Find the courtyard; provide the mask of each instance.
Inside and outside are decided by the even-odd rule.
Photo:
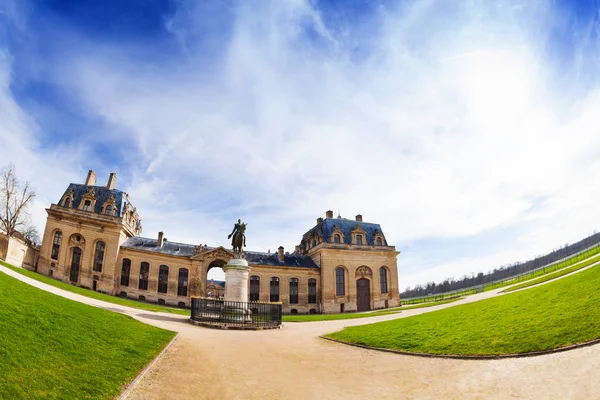
[[[459,360],[408,356],[363,349],[324,340],[320,336],[347,327],[411,316],[496,296],[502,289],[474,295],[453,303],[369,318],[284,324],[283,329],[251,332],[204,329],[189,324],[186,316],[151,312],[105,302],[55,288],[0,267],[2,272],[49,292],[94,306],[125,314],[145,323],[177,332],[177,338],[124,397],[128,399],[276,399],[284,398],[359,399],[367,398],[388,399],[433,399],[492,398],[496,399],[523,398],[594,398],[600,389],[600,346],[596,345],[542,356],[496,360]]]

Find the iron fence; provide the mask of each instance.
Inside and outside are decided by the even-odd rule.
[[[486,282],[465,288],[421,296],[401,299],[401,305],[406,305],[440,301],[452,299],[514,284],[553,272],[583,261],[592,257],[600,253],[600,246],[596,244],[587,248],[577,252],[569,256],[537,268],[490,282]],[[570,260],[572,263],[565,265],[563,263]]]
[[[281,303],[256,302],[241,302],[210,298],[191,298],[191,319],[195,321],[211,323],[216,323],[232,325],[260,327],[276,327],[281,325],[282,321],[282,307]]]

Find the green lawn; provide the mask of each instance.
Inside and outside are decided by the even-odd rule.
[[[472,355],[492,355],[521,353],[553,349],[600,338],[600,268],[596,267],[539,287],[520,292],[407,318],[348,328],[326,336],[339,340],[371,346],[406,351],[437,354]]]
[[[600,261],[600,256],[585,261],[577,264],[571,267],[563,269],[557,272],[551,274],[545,275],[541,277],[509,288],[502,291],[503,293],[508,292],[528,287],[551,280],[555,279],[573,272],[577,271],[595,263]]]
[[[156,356],[173,337],[175,333],[146,325],[129,317],[79,303],[39,290],[4,274],[0,273],[0,389],[0,399],[111,399],[120,393],[122,386],[132,380],[142,368]]]
[[[180,309],[156,305],[134,300],[104,294],[76,286],[56,280],[34,272],[13,266],[4,262],[0,261],[0,264],[14,271],[31,278],[58,288],[62,289],[88,297],[112,303],[155,312],[160,312],[173,313],[183,315],[190,315],[190,311],[185,309]]]

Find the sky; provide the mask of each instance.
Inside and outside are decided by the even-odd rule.
[[[38,230],[43,233],[47,206],[58,201],[69,183],[83,183],[89,168],[94,170],[101,185],[116,171],[118,188],[128,192],[142,219],[144,237],[155,237],[160,230],[172,241],[223,247],[237,217],[247,222],[248,250],[275,251],[281,244],[290,252],[326,209],[349,219],[361,213],[365,221],[380,223],[389,244],[397,247],[400,288],[488,270],[541,255],[594,233],[600,223],[600,157],[600,1],[535,0],[395,1],[327,1],[45,0],[0,0],[0,165],[14,163],[19,177],[34,186],[38,196],[30,211]]]

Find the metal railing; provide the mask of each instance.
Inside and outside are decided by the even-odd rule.
[[[532,270],[493,281],[483,283],[460,289],[428,295],[401,299],[401,305],[416,304],[446,300],[473,294],[517,283],[550,273],[570,266],[590,258],[600,253],[600,245],[594,243],[594,245],[568,256]],[[559,265],[568,260],[574,261],[565,265]]]
[[[281,303],[258,302],[241,302],[210,298],[197,298],[195,297],[191,299],[191,320],[200,322],[252,327],[276,327],[281,325],[282,321],[282,307]]]

